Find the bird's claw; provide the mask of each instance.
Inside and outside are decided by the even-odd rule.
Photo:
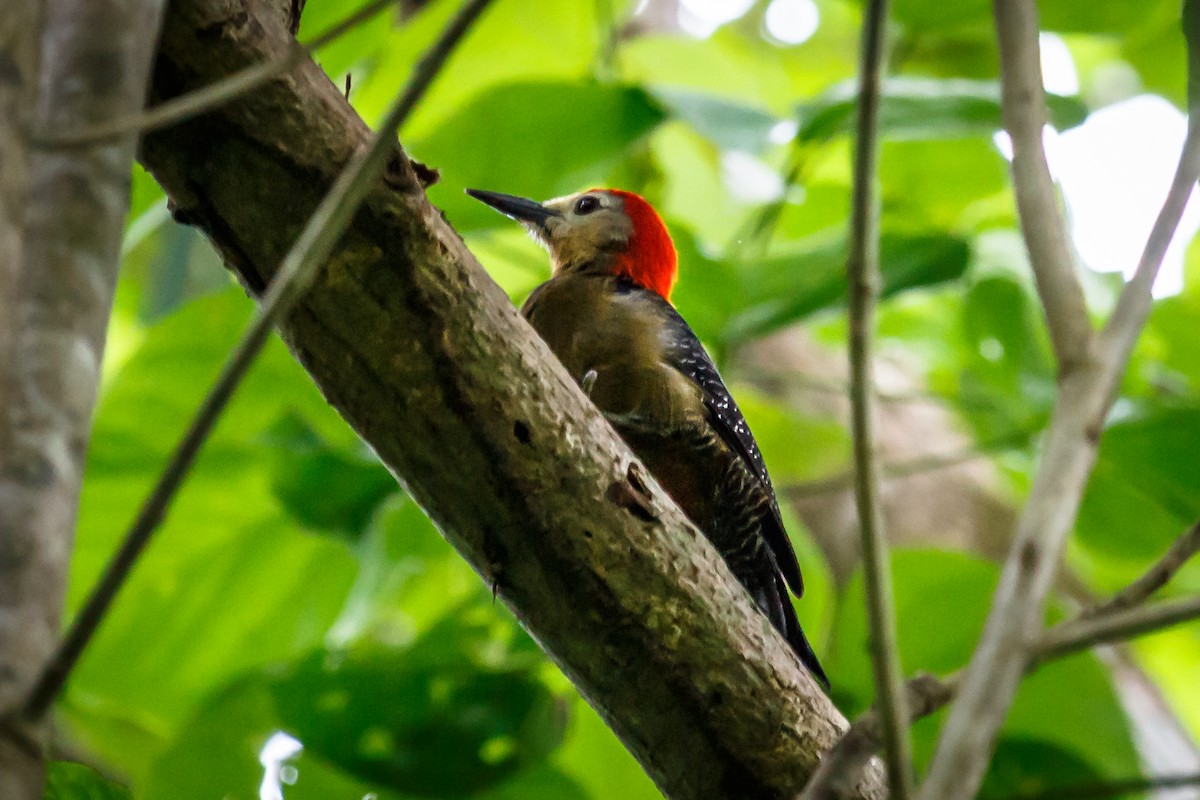
[[[580,382],[580,385],[584,393],[590,398],[598,376],[596,369],[589,369],[583,376]]]

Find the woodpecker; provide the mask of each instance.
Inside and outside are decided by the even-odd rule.
[[[828,688],[827,679],[798,622],[787,590],[802,596],[803,581],[795,553],[785,531],[767,468],[747,423],[697,336],[669,300],[677,277],[677,253],[666,226],[649,203],[636,194],[616,189],[594,189],[542,203],[497,192],[469,189],[466,193],[525,226],[550,253],[553,277],[533,291],[520,311],[663,487],[716,548],[760,610],[786,639],[809,671]]]

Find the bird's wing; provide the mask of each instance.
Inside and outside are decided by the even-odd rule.
[[[784,528],[769,474],[756,442],[737,404],[730,394],[711,359],[690,327],[672,305],[655,293],[634,287],[633,291],[645,292],[648,299],[659,304],[667,321],[671,340],[667,349],[667,357],[672,366],[701,389],[711,423],[724,441],[740,458],[746,468],[757,481],[768,498],[769,513],[763,515],[761,522],[764,537],[781,572],[797,597],[803,594],[803,581],[796,555]]]

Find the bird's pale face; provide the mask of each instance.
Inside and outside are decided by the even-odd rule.
[[[625,252],[634,230],[632,223],[625,211],[622,198],[601,190],[591,190],[547,201],[543,206],[552,213],[541,223],[525,223],[535,237],[548,248],[556,271],[569,266],[593,262],[602,256]]]
[[[677,257],[670,235],[660,217],[646,201],[636,194],[614,189],[594,189],[540,203],[522,197],[468,188],[468,194],[524,225],[549,251],[556,275],[568,271],[618,276],[669,299],[677,272]]]

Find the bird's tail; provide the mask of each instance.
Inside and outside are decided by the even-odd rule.
[[[770,605],[775,606],[774,613],[768,614],[776,628],[782,633],[803,664],[827,691],[830,687],[829,681],[815,653],[803,632],[791,602],[788,590],[781,575],[775,575],[775,595]]]

